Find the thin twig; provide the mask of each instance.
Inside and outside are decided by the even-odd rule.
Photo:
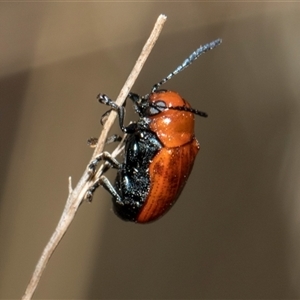
[[[83,175],[74,189],[71,186],[71,180],[69,177],[69,195],[63,213],[55,230],[44,250],[37,264],[33,274],[22,299],[25,300],[31,299],[36,289],[42,274],[50,258],[75,216],[76,212],[82,201],[88,189],[93,183],[90,178],[88,165]],[[166,16],[160,15],[157,20],[151,33],[151,34],[143,48],[141,53],[135,65],[123,87],[116,101],[117,105],[122,105],[131,89],[141,70],[154,45],[159,36],[159,35],[166,20]],[[109,131],[116,117],[116,113],[111,113],[105,124],[98,141],[98,143],[92,157],[91,161],[99,154],[103,151],[106,139]],[[115,156],[122,151],[122,147],[118,147],[111,155]]]

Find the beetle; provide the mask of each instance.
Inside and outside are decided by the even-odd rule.
[[[94,175],[97,164],[102,160],[108,163],[110,167],[117,169],[117,174],[114,185],[103,174],[87,191],[86,198],[91,201],[94,191],[100,186],[104,187],[112,196],[113,208],[117,216],[124,220],[139,223],[146,223],[154,221],[164,215],[175,203],[183,189],[191,172],[197,154],[200,146],[194,134],[194,115],[207,117],[207,114],[195,109],[176,92],[159,88],[167,81],[187,67],[202,54],[216,47],[221,43],[221,38],[201,46],[170,74],[152,87],[151,92],[142,97],[134,93],[129,93],[128,98],[132,100],[135,111],[139,116],[138,122],[132,122],[128,126],[124,126],[125,105],[119,106],[105,94],[99,94],[97,98],[99,102],[110,107],[109,111],[102,116],[102,121],[112,110],[117,111],[120,129],[127,135],[125,141],[124,160],[120,163],[107,152],[103,152],[92,161],[89,166],[90,172]]]

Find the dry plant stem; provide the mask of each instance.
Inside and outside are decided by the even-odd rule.
[[[25,300],[31,299],[33,294],[35,291],[43,271],[45,268],[51,256],[71,223],[82,200],[88,189],[93,183],[99,174],[99,169],[95,178],[91,180],[88,171],[88,165],[83,175],[74,189],[72,189],[71,182],[71,178],[69,178],[69,195],[63,212],[60,220],[54,232],[44,250],[37,264],[33,274],[22,299]],[[143,48],[141,53],[132,71],[124,85],[116,101],[117,105],[122,105],[131,89],[155,43],[158,38],[164,24],[166,20],[166,16],[160,15],[157,20],[151,33],[151,34]],[[103,150],[108,133],[116,117],[116,113],[111,113],[105,124],[100,136],[98,143],[92,157],[91,161],[99,154],[103,151]],[[123,149],[119,146],[111,155],[116,156]]]

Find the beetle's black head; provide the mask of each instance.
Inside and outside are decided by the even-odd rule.
[[[163,89],[161,89],[141,97],[138,94],[130,93],[128,97],[133,101],[135,110],[139,115],[141,117],[149,117],[154,116],[166,110],[170,109],[172,110],[187,111],[192,113],[203,117],[207,117],[206,113],[198,110],[191,107],[189,103],[182,98],[178,93]]]
[[[135,110],[139,115],[141,117],[149,117],[157,114],[163,111],[168,108],[165,102],[163,101],[154,101],[156,102],[151,101],[151,99],[154,93],[147,94],[143,96],[139,96],[138,94],[130,93],[128,97],[133,101]],[[155,94],[163,93],[167,91],[168,90],[161,90],[163,89],[156,91]]]

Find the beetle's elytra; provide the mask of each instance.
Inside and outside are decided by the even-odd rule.
[[[193,109],[188,102],[177,93],[173,91],[158,89],[163,84],[188,66],[202,54],[214,48],[220,44],[222,40],[218,39],[210,43],[200,47],[189,56],[185,61],[166,77],[158,83],[154,85],[150,93],[142,97],[131,92],[127,97],[132,100],[136,112],[139,116],[139,120],[124,127],[124,118],[125,110],[123,106],[119,106],[107,96],[103,94],[98,95],[99,102],[108,106],[117,112],[121,130],[128,135],[125,141],[124,160],[120,163],[107,152],[102,152],[89,166],[92,175],[100,160],[108,161],[112,168],[117,169],[117,176],[113,186],[105,176],[98,178],[95,184],[88,191],[86,197],[90,201],[97,187],[102,186],[112,195],[113,207],[116,214],[124,220],[140,223],[146,223],[156,220],[167,212],[177,200],[190,174],[200,146],[194,135],[194,115],[207,117],[206,113]],[[109,114],[105,113],[102,119]]]

